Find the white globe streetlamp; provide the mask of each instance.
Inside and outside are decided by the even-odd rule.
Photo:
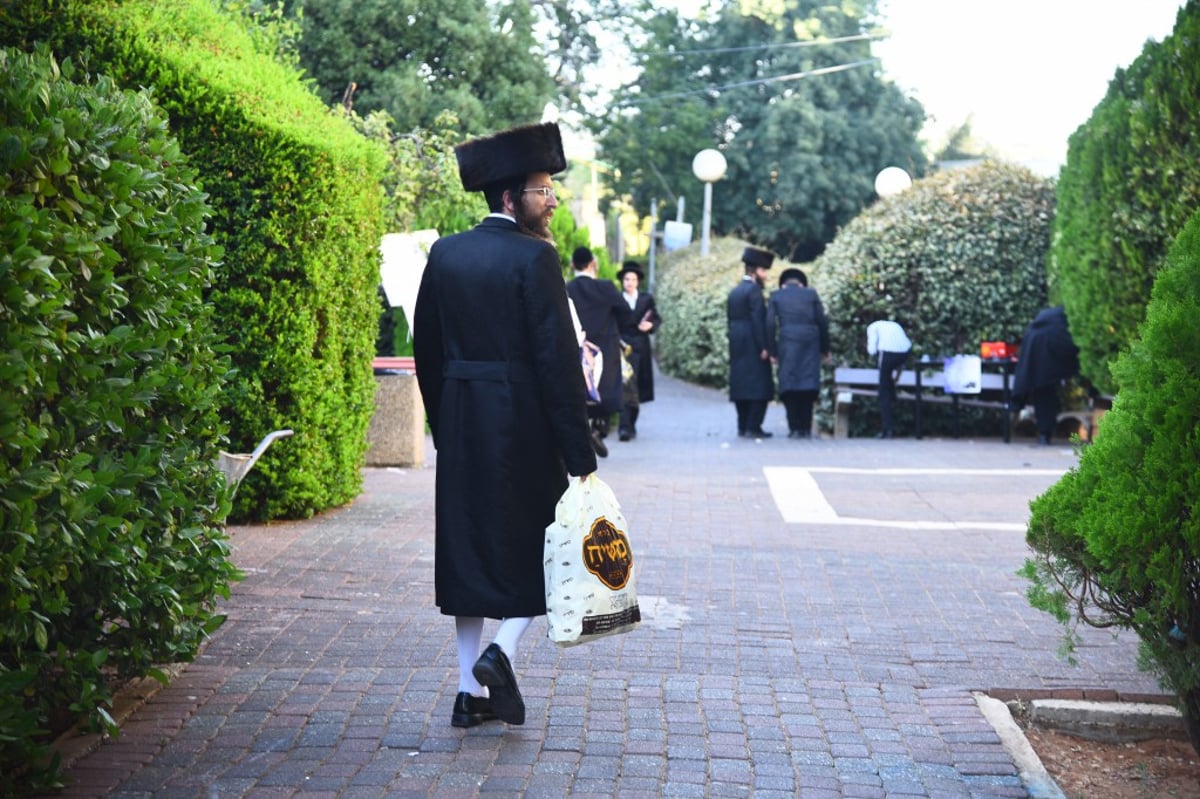
[[[877,195],[881,197],[889,197],[900,193],[912,186],[912,179],[904,169],[893,166],[889,166],[880,171],[875,178],[874,185]]]
[[[709,252],[712,184],[722,178],[726,172],[727,164],[725,157],[717,150],[709,148],[701,151],[695,155],[692,165],[693,171],[697,178],[704,182],[704,199],[701,240],[701,254],[706,256]]]

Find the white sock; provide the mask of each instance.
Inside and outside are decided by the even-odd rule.
[[[498,644],[510,661],[515,659],[518,643],[521,637],[532,622],[532,618],[526,617],[509,617],[502,621],[493,642]]]
[[[480,654],[484,619],[480,617],[455,616],[458,659],[460,669],[459,692],[467,692],[478,697],[488,697],[488,691],[475,678],[472,671],[473,666]]]

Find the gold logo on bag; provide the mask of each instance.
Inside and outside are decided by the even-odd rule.
[[[633,563],[628,537],[605,517],[598,517],[592,524],[589,532],[582,542],[583,559],[586,569],[612,590],[618,590],[625,587],[629,579]]]

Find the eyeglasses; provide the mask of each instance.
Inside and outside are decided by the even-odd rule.
[[[544,199],[555,198],[556,200],[556,194],[554,188],[550,187],[543,186],[539,187],[527,188],[522,189],[522,193],[536,193],[541,195]]]

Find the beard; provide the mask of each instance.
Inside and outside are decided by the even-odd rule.
[[[549,229],[550,222],[553,215],[553,209],[547,207],[540,213],[535,212],[528,208],[524,196],[523,194],[514,208],[515,217],[519,227],[525,233],[553,243],[554,239]]]

